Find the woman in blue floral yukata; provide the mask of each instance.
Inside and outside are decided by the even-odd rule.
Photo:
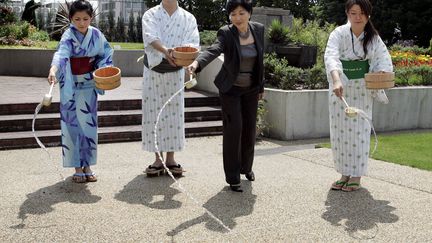
[[[96,28],[90,26],[93,15],[93,9],[91,5],[88,1],[78,0],[71,4],[69,12],[70,26],[64,33],[59,44],[58,49],[54,55],[49,73],[48,80],[49,84],[59,82],[60,86],[61,143],[64,167],[75,167],[75,172],[71,180],[78,183],[93,182],[97,180],[95,173],[91,170],[90,166],[95,165],[97,160],[97,145],[98,141],[97,132],[97,104],[98,94],[103,94],[103,91],[96,88],[92,73],[95,69],[112,65],[112,57],[113,51],[103,34]]]

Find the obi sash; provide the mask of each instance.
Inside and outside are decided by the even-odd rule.
[[[70,60],[71,66],[71,70],[73,75],[82,75],[91,72],[95,70],[94,63],[94,61],[91,61],[91,57],[71,57]]]
[[[344,60],[340,60],[342,64],[343,68],[343,72],[347,77],[349,79],[363,79],[365,75],[365,74],[369,72],[369,65],[368,60],[352,60],[348,61]]]
[[[163,58],[161,63],[151,69],[153,71],[160,73],[165,73],[174,72],[179,70],[183,68],[184,67],[180,66],[175,67],[170,64],[167,59]],[[144,55],[144,61],[143,59],[144,65],[148,68],[149,68],[147,54]]]

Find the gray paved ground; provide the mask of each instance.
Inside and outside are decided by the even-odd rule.
[[[60,168],[60,148],[48,148],[54,159],[50,159],[41,149],[0,151],[1,188],[0,201],[0,242],[70,242],[74,241],[93,242],[315,242],[354,242],[368,240],[374,242],[432,242],[432,173],[411,168],[374,160],[370,160],[369,175],[363,179],[363,189],[350,193],[329,190],[330,183],[339,176],[332,167],[331,151],[327,149],[312,149],[314,141],[303,141],[292,143],[277,141],[264,141],[258,144],[254,168],[257,178],[255,182],[242,181],[245,192],[237,193],[227,190],[222,170],[221,137],[188,138],[186,150],[178,154],[177,159],[188,171],[179,181],[202,205],[223,221],[232,231],[228,232],[207,215],[203,209],[182,193],[169,177],[148,178],[141,172],[153,159],[153,155],[141,151],[139,142],[131,143],[103,144],[99,146],[99,163],[94,168],[99,177],[98,183],[76,184],[70,181],[71,170]],[[61,174],[67,177],[65,182],[60,180]]]

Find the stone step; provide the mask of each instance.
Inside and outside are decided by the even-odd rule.
[[[132,110],[141,110],[141,99],[126,99],[124,100],[102,100],[98,101],[98,110],[101,111]],[[38,103],[32,102],[28,103],[20,103],[4,104],[0,104],[0,115],[32,114],[33,114]],[[198,97],[185,97],[185,107],[215,106],[220,106],[220,102],[218,97],[212,96],[207,97],[203,96],[202,97],[196,96]],[[40,113],[59,113],[59,102],[54,102],[49,106],[43,108]]]
[[[99,143],[127,142],[132,141],[141,141],[141,125],[134,125],[132,126],[102,127],[98,129],[98,135]],[[12,149],[31,148],[39,147],[31,131],[25,131],[21,132],[16,132],[0,133],[0,150]],[[204,121],[200,122],[194,122],[186,123],[185,126],[186,137],[221,135],[222,133],[222,121]],[[39,138],[47,147],[60,146],[60,138],[61,130],[44,130],[35,132]]]
[[[98,121],[99,127],[121,126],[136,125],[141,125],[142,111],[140,110],[118,110],[116,111],[98,111]],[[33,115],[31,114],[23,114],[19,115],[6,115],[0,116],[0,133],[9,132],[31,131]],[[205,107],[185,107],[185,122],[210,121],[221,120],[222,118],[220,107],[209,106],[211,107],[203,106]],[[44,130],[53,130],[60,129],[60,117],[59,113],[43,113],[38,115],[35,125],[35,131]]]

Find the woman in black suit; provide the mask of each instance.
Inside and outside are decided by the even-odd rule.
[[[216,42],[201,54],[188,68],[190,73],[199,72],[208,64],[223,53],[225,58],[221,69],[217,75],[214,82],[219,90],[223,116],[223,159],[226,181],[230,186],[231,190],[241,192],[240,181],[240,174],[245,174],[248,181],[254,181],[255,177],[252,168],[254,153],[256,122],[258,100],[262,98],[264,89],[263,72],[263,60],[264,28],[262,24],[251,22],[252,6],[252,0],[228,0],[225,6],[232,24],[224,26],[218,30]]]

